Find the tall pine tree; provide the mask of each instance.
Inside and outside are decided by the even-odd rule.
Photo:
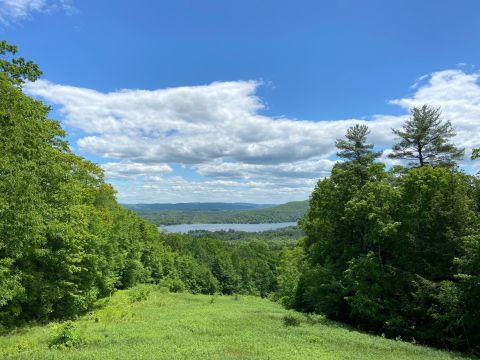
[[[440,108],[424,105],[421,107],[413,107],[411,111],[411,116],[405,123],[401,129],[393,129],[393,133],[398,136],[399,142],[393,146],[393,152],[388,157],[395,159],[401,159],[409,161],[409,165],[413,167],[422,167],[427,165],[436,166],[449,166],[453,165],[455,161],[463,157],[464,150],[456,147],[448,141],[456,134],[449,120],[443,122]]]
[[[362,165],[366,165],[371,162],[376,158],[380,156],[380,153],[372,150],[375,145],[366,143],[368,136],[370,132],[367,126],[362,124],[356,124],[348,129],[345,136],[345,139],[336,139],[335,145],[339,151],[337,152],[337,156]]]

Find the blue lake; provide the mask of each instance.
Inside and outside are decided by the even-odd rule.
[[[180,224],[176,225],[160,226],[159,230],[174,233],[187,233],[190,231],[200,230],[213,231],[226,231],[230,230],[250,232],[258,232],[277,229],[290,226],[297,226],[297,222],[283,222],[279,223],[272,223],[250,224]]]

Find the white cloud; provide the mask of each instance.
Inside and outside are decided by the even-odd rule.
[[[7,25],[30,18],[35,13],[48,13],[59,10],[70,14],[74,12],[75,8],[70,0],[0,0],[0,24]]]
[[[190,201],[209,202],[215,201],[236,202],[279,203],[289,201],[307,199],[315,184],[316,179],[287,179],[279,182],[263,180],[247,181],[227,180],[217,179],[204,181],[188,180],[180,176],[175,176],[170,178],[154,177],[137,182],[116,183],[115,186],[119,194],[119,201],[126,203],[151,202],[186,202]]]
[[[282,118],[277,119],[260,115],[259,111],[264,106],[255,94],[259,83],[251,81],[213,83],[209,85],[156,90],[152,91],[138,90],[121,90],[109,93],[101,93],[93,90],[55,84],[41,80],[27,86],[27,91],[61,106],[61,110],[69,126],[84,131],[87,135],[78,141],[79,148],[92,154],[112,159],[124,159],[137,162],[178,162],[188,164],[198,164],[214,160],[225,159],[251,164],[278,164],[305,160],[314,157],[329,158],[334,152],[333,139],[342,136],[349,125],[366,120],[302,121]],[[377,139],[384,144],[388,143],[389,128],[385,129],[385,125],[393,125],[399,118],[382,116],[372,122],[372,126],[378,124]]]
[[[216,178],[233,178],[240,179],[265,178],[269,179],[274,178],[278,179],[289,178],[302,178],[302,179],[323,177],[328,175],[335,162],[328,159],[313,158],[306,160],[289,163],[277,164],[251,164],[239,162],[230,162],[216,161],[200,164],[196,167],[200,175]]]
[[[394,140],[391,129],[400,127],[407,116],[410,107],[426,103],[442,107],[444,117],[451,120],[458,132],[455,143],[468,149],[480,146],[480,138],[474,135],[480,133],[480,96],[479,73],[468,73],[461,70],[446,70],[423,77],[411,97],[394,100],[390,102],[405,109],[405,116],[375,115],[370,120],[360,119],[330,120],[317,121],[270,117],[262,115],[263,103],[255,94],[260,82],[250,81],[216,82],[208,85],[152,90],[127,89],[104,93],[89,89],[56,84],[43,80],[26,85],[26,91],[57,105],[68,127],[81,134],[76,146],[82,151],[109,160],[104,166],[110,179],[135,179],[128,183],[118,184],[120,199],[127,201],[167,201],[166,197],[172,197],[172,201],[233,200],[246,199],[261,201],[281,197],[285,200],[306,198],[314,186],[314,180],[327,175],[335,160],[334,140],[343,136],[348,127],[356,123],[366,123],[371,129],[370,141],[382,149],[390,148]],[[187,172],[196,173],[206,179],[190,180],[175,176],[165,177],[171,163],[181,164]]]
[[[109,179],[118,179],[127,180],[134,179],[145,176],[157,176],[172,172],[172,168],[167,164],[147,164],[127,162],[117,162],[113,163],[106,163],[101,165]]]

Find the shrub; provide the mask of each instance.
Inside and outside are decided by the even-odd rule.
[[[313,325],[320,324],[325,322],[325,316],[321,315],[313,314],[314,313],[309,313],[305,315],[306,322],[311,325]]]
[[[186,287],[183,281],[177,278],[164,278],[166,279],[162,279],[160,283],[160,287],[166,287],[170,290],[169,291],[174,293],[181,292],[185,291]]]
[[[49,348],[54,348],[54,349],[75,347],[79,346],[82,342],[80,337],[74,333],[75,328],[75,324],[71,321],[67,321],[56,328],[49,342]]]
[[[147,285],[138,285],[130,290],[128,294],[130,298],[131,302],[138,302],[143,301],[147,299],[151,292],[151,288]]]
[[[301,322],[301,318],[298,315],[294,314],[287,314],[283,316],[283,322],[284,326],[288,327],[291,326],[299,326]]]
[[[160,286],[159,288],[159,292],[163,294],[169,293],[170,289],[166,286]]]

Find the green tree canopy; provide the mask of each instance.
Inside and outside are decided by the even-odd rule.
[[[355,161],[358,157],[351,146],[345,156],[349,161],[338,163],[333,167],[331,176],[319,181],[310,198],[310,207],[300,224],[307,236],[303,243],[305,256],[294,294],[284,291],[283,277],[279,284],[284,303],[307,312],[317,312],[348,323],[361,329],[449,348],[480,353],[480,335],[478,301],[480,290],[479,254],[480,198],[480,179],[465,174],[454,167],[438,166],[420,166],[399,172],[385,170],[384,164],[372,161],[364,166]],[[451,158],[441,153],[432,158],[428,154],[423,165],[444,163]],[[441,127],[441,135],[450,134],[449,127],[436,123],[434,127]],[[431,140],[436,145],[447,143]]]
[[[421,107],[413,107],[411,111],[411,117],[406,121],[401,129],[392,129],[393,133],[399,137],[399,142],[393,146],[393,152],[389,156],[390,158],[408,160],[410,166],[417,167],[421,167],[426,165],[439,166],[450,166],[457,160],[463,158],[464,150],[458,148],[448,141],[456,134],[449,120],[443,122],[440,108],[424,105]]]
[[[14,45],[8,44],[4,39],[0,43],[0,72],[4,74],[17,86],[21,86],[26,80],[31,81],[35,81],[40,77],[42,73],[37,65],[31,61],[27,61],[22,57],[15,58],[15,56],[19,49]]]

